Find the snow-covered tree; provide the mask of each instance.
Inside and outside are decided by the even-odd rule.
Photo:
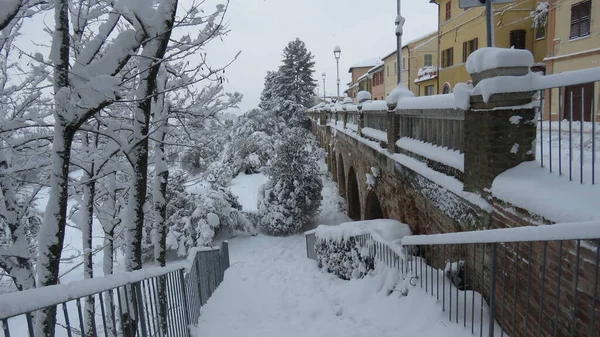
[[[286,46],[283,51],[283,63],[279,68],[278,74],[279,80],[277,81],[279,86],[276,90],[278,96],[284,99],[301,105],[306,108],[310,107],[311,101],[316,85],[316,81],[313,77],[315,63],[313,54],[308,51],[304,42],[299,39],[295,39]]]
[[[323,187],[317,162],[324,153],[316,146],[316,142],[306,129],[293,128],[286,132],[285,138],[277,149],[276,154],[268,170],[269,180],[264,188],[264,194],[259,206],[259,211],[261,218],[260,226],[265,232],[275,235],[285,235],[297,233],[305,226],[310,224],[316,215],[321,204],[321,191]]]

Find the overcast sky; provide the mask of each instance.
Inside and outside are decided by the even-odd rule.
[[[226,91],[237,91],[245,95],[240,109],[244,111],[257,107],[267,71],[277,69],[281,61],[283,49],[289,41],[299,38],[304,41],[315,57],[315,76],[323,94],[321,73],[326,72],[326,91],[328,95],[336,94],[336,64],[333,52],[334,46],[339,45],[342,51],[340,63],[341,94],[350,80],[348,67],[367,58],[381,57],[393,51],[396,47],[395,34],[396,0],[231,0],[226,18],[231,32],[221,41],[215,40],[207,46],[208,57],[213,65],[220,66],[227,63],[240,51],[240,56],[226,71]],[[428,0],[402,0],[402,14],[406,19],[403,38],[404,43],[437,30],[437,5],[430,4]],[[51,39],[49,35],[42,32],[43,26],[53,28],[53,11],[48,12],[26,22],[18,46],[28,52],[40,52],[46,55]],[[226,0],[209,0],[205,2],[207,12],[212,12],[216,4]],[[193,0],[180,0],[184,7]]]
[[[280,63],[282,51],[288,42],[298,37],[306,43],[307,47],[315,56],[315,75],[322,87],[321,73],[326,71],[326,91],[328,95],[336,93],[336,64],[332,49],[337,45],[341,46],[340,73],[342,93],[350,79],[348,68],[353,64],[368,58],[381,57],[395,49],[394,21],[396,16],[396,0],[231,0],[227,19],[231,30],[228,36],[221,42],[215,42],[209,47],[210,57],[214,60],[232,58],[237,51],[241,51],[240,58],[225,72],[229,82],[225,88],[229,91],[237,91],[245,95],[241,110],[247,110],[257,106],[267,70],[276,70]],[[402,13],[406,20],[404,30],[403,41],[408,41],[437,30],[437,5],[430,4],[428,0],[402,0]]]

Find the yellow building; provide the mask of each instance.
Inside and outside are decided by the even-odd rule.
[[[397,51],[393,51],[393,52],[383,57],[384,67],[384,89],[385,97],[387,97],[390,92],[396,88],[397,84]]]
[[[352,82],[347,84],[349,88],[345,91],[348,96],[354,99],[354,103],[358,103],[356,99],[358,91],[364,90],[369,91],[371,90],[371,83],[370,79],[368,75],[368,71],[380,63],[382,61],[378,58],[364,60],[351,66],[348,72],[351,74]]]
[[[548,27],[548,55],[545,59],[547,73],[552,74],[596,67],[600,67],[600,16],[600,2],[588,0],[554,0],[549,2]],[[579,120],[590,121],[592,117],[591,111],[593,104],[593,97],[599,97],[600,86],[597,85],[594,94],[594,83],[590,83],[566,87],[563,99],[569,99],[572,91],[574,98],[574,109],[573,120]],[[551,92],[551,105],[552,120],[570,118],[570,105],[567,101],[563,102],[564,109],[559,117],[559,97],[558,88]],[[583,99],[585,114],[581,114],[581,103]],[[549,97],[548,90],[545,97]],[[597,109],[596,116],[600,115]]]
[[[438,87],[441,93],[450,91],[456,83],[470,81],[471,79],[465,68],[466,59],[473,51],[486,46],[486,20],[483,6],[467,9],[460,9],[458,0],[433,0],[438,6],[439,32],[439,55],[440,61],[438,79]],[[493,5],[494,23],[495,47],[507,48],[527,49],[533,52],[535,62],[542,62],[546,56],[547,45],[545,30],[537,30],[533,28],[530,14],[538,5],[538,0],[520,0],[513,3]]]

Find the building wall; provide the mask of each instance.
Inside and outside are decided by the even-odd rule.
[[[454,47],[453,65],[445,68],[440,67],[439,77],[440,89],[446,81],[453,88],[456,83],[469,81],[470,77],[466,70],[463,60],[463,42],[478,38],[478,48],[487,46],[484,7],[477,7],[466,10],[460,9],[457,0],[440,0],[439,8],[440,36],[440,59],[442,50]],[[546,38],[535,41],[535,31],[531,26],[530,11],[537,6],[537,0],[524,0],[513,3],[494,6],[495,46],[505,48],[510,48],[510,31],[515,30],[526,30],[525,47],[533,53],[535,62],[542,62],[546,55]],[[445,10],[447,2],[451,2],[451,20],[445,20]]]
[[[385,84],[383,81],[381,84],[377,85],[372,85],[372,89],[371,92],[373,100],[385,100],[386,97],[385,92]],[[383,75],[383,67],[382,69],[378,71],[373,73],[373,77],[377,74],[382,73]],[[374,83],[373,79],[371,79],[371,82]],[[384,75],[384,82],[385,80],[385,73]]]
[[[352,83],[357,83],[359,78],[363,75],[367,73],[372,67],[360,67],[358,68],[352,68],[352,72],[351,70],[352,76]]]
[[[386,97],[390,92],[396,88],[397,84],[397,74],[394,70],[396,65],[397,53],[394,53],[383,59],[384,65],[384,93]]]
[[[417,91],[416,95],[419,96],[425,96],[426,94],[426,87],[429,86],[433,86],[433,90],[434,94],[438,94],[441,92],[439,91],[438,90],[437,83],[437,79],[433,78],[435,79],[431,79],[418,83]]]
[[[571,15],[571,7],[582,0],[564,0],[558,1],[554,0],[551,4],[551,10],[548,22],[548,56],[545,60],[548,74],[556,74],[568,71],[578,70],[596,67],[600,67],[600,50],[598,49],[600,45],[600,3],[592,0],[590,35],[582,38],[570,39]],[[553,120],[559,120],[559,89],[546,90],[546,96],[550,102],[545,111],[545,117],[548,118],[548,112]],[[596,83],[594,97],[599,97],[600,93],[600,85]],[[596,115],[600,116],[600,109],[598,104],[596,104]],[[596,120],[600,120],[598,116]]]
[[[425,55],[430,54],[432,57],[432,66],[438,66],[437,43],[437,31],[436,33],[425,36],[421,39],[412,41],[408,46],[410,57],[410,68],[409,66],[410,84],[409,88],[416,96],[420,96],[422,91],[421,85],[423,84],[414,82],[417,77],[419,69],[425,67]],[[437,84],[434,89],[434,93],[437,93]],[[427,85],[431,85],[429,80]],[[437,80],[435,80],[436,84]]]
[[[402,84],[410,90],[412,91],[412,86],[411,86],[409,62],[409,55],[408,46],[404,46],[402,49],[402,70],[401,74]]]

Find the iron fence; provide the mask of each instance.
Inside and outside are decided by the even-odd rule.
[[[550,173],[567,176],[570,181],[576,181],[582,183],[596,184],[596,173],[600,166],[597,161],[597,147],[600,140],[600,134],[597,134],[599,109],[597,103],[596,95],[600,95],[600,74],[592,82],[580,83],[567,82],[561,79],[572,79],[568,76],[557,77],[558,81],[547,81],[555,86],[551,87],[537,87],[541,103],[538,108],[538,123],[536,159],[540,162],[542,167],[547,167]]]
[[[598,285],[600,258],[600,222],[589,223],[523,227],[482,231],[404,237],[402,246],[419,253],[406,255],[408,259],[405,273],[415,285],[419,284],[427,292],[441,301],[443,310],[447,312],[449,321],[461,324],[480,336],[582,336],[597,336],[600,331]]]
[[[561,224],[430,235],[408,236],[403,238],[402,247],[375,239],[370,233],[353,237],[360,246],[369,248],[369,254],[388,267],[399,270],[403,278],[409,281],[411,285],[420,287],[440,303],[443,311],[447,313],[449,322],[462,325],[474,335],[493,337],[515,336],[524,337],[550,336],[569,337],[599,336],[600,332],[600,296],[599,292],[600,244],[600,222]],[[308,256],[316,259],[313,246],[316,239],[314,232],[306,235]]]
[[[195,251],[191,267],[186,262],[163,268],[158,267],[86,280],[68,284],[52,286],[7,294],[0,296],[0,337],[40,336],[61,336],[151,337],[155,336],[190,337],[189,326],[197,324],[201,308],[223,280],[225,270],[229,267],[228,245],[225,241],[221,247]],[[54,331],[46,334],[37,333],[36,318],[42,311],[55,315]]]

